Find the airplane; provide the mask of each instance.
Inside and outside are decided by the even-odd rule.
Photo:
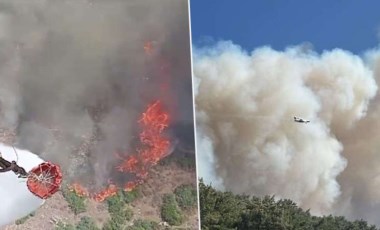
[[[308,123],[311,121],[309,120],[305,120],[301,118],[295,117],[294,118],[294,122],[303,123]]]
[[[6,160],[2,157],[1,152],[0,154],[0,173],[12,171],[20,178],[27,178],[28,176],[28,174],[25,169],[21,167],[14,161],[10,162]]]

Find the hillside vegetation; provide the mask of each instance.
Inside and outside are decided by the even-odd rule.
[[[325,216],[321,217],[313,216],[307,211],[301,210],[293,201],[286,199],[276,201],[273,196],[267,196],[262,198],[239,195],[235,195],[230,192],[222,192],[215,190],[211,185],[206,185],[200,179],[199,189],[200,201],[201,221],[202,229],[207,230],[215,229],[226,230],[238,229],[267,230],[304,230],[308,229],[329,230],[335,229],[340,230],[377,230],[376,226],[371,226],[364,220],[349,221],[343,217],[339,216]]]

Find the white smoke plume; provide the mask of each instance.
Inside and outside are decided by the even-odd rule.
[[[337,49],[319,54],[303,49],[302,46],[292,47],[280,52],[267,47],[257,49],[250,54],[231,42],[220,42],[215,45],[193,49],[197,124],[198,176],[220,189],[253,195],[275,195],[279,198],[290,198],[306,209],[317,215],[334,213],[352,218],[364,218],[370,222],[380,224],[376,217],[379,210],[380,160],[379,146],[377,141],[380,136],[380,109],[377,105],[377,79],[380,79],[380,59],[377,51],[372,51],[365,59],[344,50]],[[296,123],[292,120],[294,115],[312,121],[308,124]]]
[[[26,183],[26,179],[19,178],[12,172],[0,173],[0,195],[2,199],[0,207],[0,227],[4,226],[13,222],[18,219],[23,217],[34,211],[43,204],[43,200],[35,196],[28,189]],[[9,161],[15,160],[18,164],[23,166],[26,171],[29,171],[44,161],[36,155],[26,150],[16,149],[17,155],[12,147],[0,144],[0,150],[2,157]]]

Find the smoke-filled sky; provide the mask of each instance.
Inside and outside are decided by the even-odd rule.
[[[133,152],[132,144],[138,134],[137,120],[148,104],[155,100],[161,100],[171,115],[171,123],[192,123],[192,98],[188,11],[187,0],[175,1],[171,0],[157,1],[152,0],[112,1],[70,0],[63,1],[49,0],[4,0],[0,4],[0,126],[17,132],[16,145],[39,154],[44,159],[59,163],[64,170],[77,174],[74,170],[76,166],[82,169],[80,156],[69,157],[79,148],[90,148],[90,161],[98,182],[107,177],[111,167],[107,164],[117,150]],[[89,139],[93,135],[100,139],[95,146]],[[143,49],[150,42],[152,47],[148,52]]]
[[[319,54],[305,49],[301,46],[291,47],[283,51],[277,51],[267,47],[258,48],[251,52],[246,51],[231,42],[219,42],[213,46],[193,48],[197,120],[198,166],[199,177],[204,177],[205,182],[214,184],[217,188],[239,193],[259,195],[276,195],[280,198],[290,198],[315,214],[331,214],[343,215],[353,218],[363,218],[372,223],[380,224],[377,215],[380,210],[379,175],[380,155],[378,141],[380,127],[378,99],[378,83],[380,79],[380,53],[377,49],[369,51],[362,57],[340,49],[336,49]],[[312,121],[307,124],[294,123],[293,115]]]
[[[378,142],[380,126],[379,113],[380,52],[378,48],[380,27],[379,2],[371,0],[362,2],[354,1],[323,1],[307,2],[299,0],[287,1],[243,1],[238,3],[202,1],[194,0],[191,4],[195,94],[197,121],[197,139],[198,175],[218,188],[240,193],[260,195],[274,194],[281,198],[291,198],[304,208],[309,209],[315,214],[335,214],[357,219],[362,218],[379,225],[378,214],[380,210],[380,154]],[[307,124],[293,123],[293,115],[312,121]]]

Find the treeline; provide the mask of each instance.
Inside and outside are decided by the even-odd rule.
[[[204,184],[203,180],[200,180],[199,187],[199,191],[201,222],[202,230],[218,229],[223,230],[237,229],[264,230],[311,230],[315,229],[322,230],[330,230],[334,229],[341,230],[377,230],[376,226],[370,226],[365,220],[349,221],[342,216],[337,217],[332,215],[322,217],[312,216],[309,211],[305,211],[298,207],[293,201],[286,199],[276,201],[273,196],[268,196],[261,198],[242,195],[235,195],[230,192],[222,192],[215,190],[212,186]]]

